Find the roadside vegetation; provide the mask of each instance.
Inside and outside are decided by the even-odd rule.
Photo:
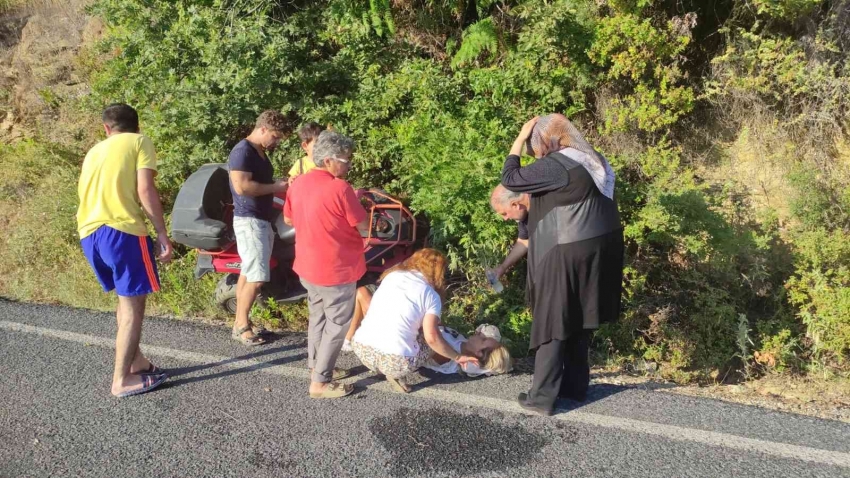
[[[850,1],[774,0],[660,1],[645,0],[395,1],[94,0],[87,11],[105,25],[95,40],[77,45],[71,69],[86,86],[85,92],[44,86],[37,94],[53,120],[32,122],[28,138],[0,148],[0,167],[10,173],[0,179],[0,257],[7,269],[0,279],[0,295],[98,308],[111,306],[86,268],[74,232],[76,174],[85,151],[98,138],[97,111],[106,103],[122,100],[140,109],[144,132],[154,140],[161,158],[160,182],[167,210],[184,179],[201,164],[221,161],[260,110],[273,106],[349,134],[359,143],[351,179],[358,186],[379,186],[404,199],[430,226],[429,243],[449,253],[453,274],[446,320],[466,332],[482,321],[499,325],[517,355],[525,355],[531,318],[524,306],[524,269],[512,271],[505,293],[496,296],[487,288],[482,268],[501,259],[515,237],[515,228],[492,215],[487,200],[513,137],[526,118],[550,112],[566,113],[609,159],[618,174],[617,194],[626,228],[627,258],[623,316],[596,334],[593,353],[598,363],[646,370],[681,383],[745,379],[773,373],[843,377],[850,375],[850,53]],[[215,279],[192,280],[193,252],[181,250],[178,260],[163,269],[164,293],[155,296],[156,311],[169,314],[216,316],[211,299]],[[306,319],[303,306],[256,311],[273,325],[298,330]],[[18,92],[0,88],[0,110],[26,125],[26,115],[15,109]],[[280,171],[300,155],[294,138],[274,157]]]

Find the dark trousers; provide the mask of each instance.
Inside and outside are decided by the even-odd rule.
[[[552,340],[538,347],[535,358],[535,365],[532,386],[528,394],[527,402],[536,407],[549,410],[554,409],[556,400],[560,397],[581,401],[585,400],[590,378],[590,372],[588,359],[590,339],[592,334],[592,330],[584,330],[573,335],[566,340]]]

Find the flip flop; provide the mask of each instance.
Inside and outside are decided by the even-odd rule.
[[[408,393],[412,390],[409,386],[398,379],[394,379],[386,376],[386,379],[390,384],[392,388],[395,392],[402,393]]]
[[[255,346],[262,345],[266,343],[265,339],[256,335],[252,337],[248,338],[242,337],[242,334],[248,331],[252,331],[253,334],[251,325],[247,325],[237,330],[233,330],[231,335],[232,339],[236,340],[244,345],[251,346]]]
[[[334,368],[332,373],[332,377],[331,377],[333,381],[340,380],[348,377],[351,375],[351,371],[347,369]],[[312,375],[314,369],[308,369],[309,373]]]
[[[335,382],[331,382],[321,393],[310,393],[310,398],[319,399],[328,399],[341,398],[350,394],[355,390],[352,384],[343,384]]]
[[[141,374],[142,382],[142,388],[126,392],[116,395],[117,398],[123,398],[146,393],[156,388],[164,382],[167,378],[166,374],[155,375]]]

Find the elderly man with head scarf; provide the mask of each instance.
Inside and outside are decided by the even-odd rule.
[[[589,382],[588,352],[591,334],[602,323],[614,321],[619,316],[624,251],[622,227],[614,192],[615,175],[606,159],[592,147],[563,115],[553,114],[527,121],[516,139],[502,170],[502,184],[492,192],[491,205],[504,220],[511,219],[519,223],[519,240],[506,260],[495,272],[501,275],[527,252],[528,258],[527,296],[533,317],[530,348],[536,350],[534,378],[530,391],[517,397],[521,406],[548,415],[554,412],[556,399],[561,398],[585,401]],[[520,157],[524,147],[538,160],[525,167],[521,166]]]

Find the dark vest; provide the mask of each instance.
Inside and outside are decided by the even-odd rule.
[[[572,243],[601,236],[622,228],[616,198],[610,199],[600,192],[589,172],[579,163],[561,153],[551,153],[540,160],[555,161],[564,168],[564,174],[569,176],[568,184],[557,190],[531,195],[528,220],[529,238],[529,249],[528,256],[530,272],[535,271],[547,253],[558,245]]]

